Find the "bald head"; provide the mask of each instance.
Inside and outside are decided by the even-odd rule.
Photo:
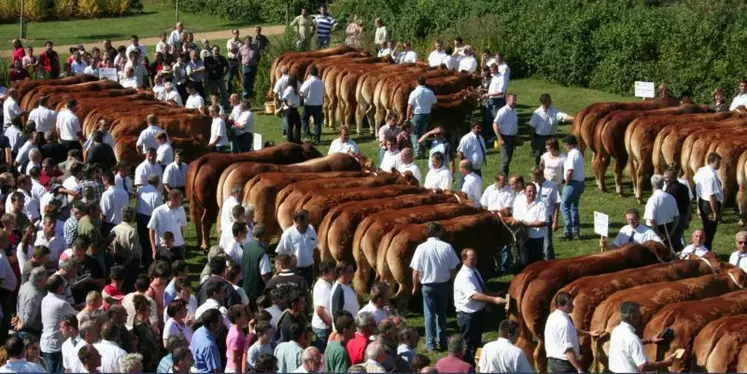
[[[737,250],[743,253],[747,252],[747,231],[741,231],[736,234],[736,244]]]
[[[465,159],[461,161],[460,160],[459,167],[460,171],[464,176],[473,172],[473,166],[471,161],[466,159]]]

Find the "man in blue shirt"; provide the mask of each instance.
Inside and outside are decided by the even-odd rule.
[[[222,371],[222,362],[218,347],[215,338],[223,323],[222,316],[218,309],[208,309],[202,314],[201,318],[202,326],[195,331],[191,341],[190,346],[194,359],[194,367],[197,373],[217,373]]]

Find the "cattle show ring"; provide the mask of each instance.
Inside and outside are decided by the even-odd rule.
[[[145,117],[155,113],[159,126],[167,131],[175,148],[182,148],[190,161],[185,184],[191,219],[195,223],[199,247],[209,249],[211,226],[220,222],[221,206],[234,185],[244,186],[242,202],[255,205],[255,222],[264,224],[275,239],[293,223],[293,213],[302,208],[309,212],[310,222],[318,233],[318,260],[350,261],[357,266],[353,286],[360,299],[365,297],[376,280],[388,283],[399,310],[407,309],[412,295],[412,272],[409,265],[416,247],[427,239],[426,224],[437,220],[444,228],[443,239],[458,249],[473,248],[478,252],[482,274],[496,274],[494,260],[499,248],[522,239],[511,219],[475,206],[463,193],[424,189],[412,175],[380,171],[363,155],[335,153],[324,157],[312,144],[283,143],[256,151],[232,154],[207,152],[211,118],[198,110],[190,110],[159,101],[146,91],[123,88],[117,83],[84,75],[45,81],[25,81],[16,85],[26,112],[37,106],[39,97],[46,96],[50,107],[62,107],[68,99],[75,99],[83,133],[90,134],[100,119],[110,119],[117,160],[138,164],[135,139],[146,126]],[[610,331],[620,323],[620,303],[630,300],[639,303],[645,329],[638,335],[651,337],[667,332],[667,339],[645,346],[649,360],[659,360],[683,348],[684,354],[668,369],[673,372],[747,372],[747,274],[713,255],[678,260],[672,251],[661,243],[647,242],[589,255],[532,263],[512,279],[507,294],[506,315],[521,325],[520,347],[539,371],[547,371],[543,333],[555,294],[563,290],[575,297],[572,319],[578,329],[603,332],[595,337],[582,336],[580,342],[584,366],[597,373],[607,370]],[[718,175],[723,184],[725,201],[738,207],[740,217],[747,213],[747,120],[743,112],[713,113],[706,107],[664,97],[637,102],[609,102],[592,104],[576,115],[571,131],[592,160],[592,172],[600,190],[605,191],[604,173],[614,157],[615,191],[622,193],[623,170],[628,166],[636,198],[641,199],[650,177],[675,162],[682,165],[683,177],[690,182],[711,151],[719,154],[723,161]],[[433,111],[433,126],[442,125],[462,132],[477,104],[480,76],[417,64],[394,65],[386,58],[371,57],[367,52],[345,46],[310,52],[289,52],[277,58],[271,66],[271,88],[284,66],[302,82],[311,68],[315,65],[326,87],[324,109],[327,126],[352,125],[360,135],[368,125],[374,134],[392,111],[404,118],[409,93],[416,87],[416,78],[424,75],[439,100]]]

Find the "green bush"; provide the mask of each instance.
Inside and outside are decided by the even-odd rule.
[[[640,80],[668,83],[673,94],[690,95],[700,102],[709,102],[711,93],[716,86],[730,93],[740,78],[747,77],[747,59],[743,58],[747,45],[747,3],[735,0],[578,0],[574,1],[536,0],[495,1],[489,0],[338,0],[331,4],[331,13],[343,21],[354,15],[364,17],[367,32],[372,33],[373,18],[381,17],[396,40],[413,40],[415,51],[424,58],[431,51],[433,40],[442,39],[449,45],[455,36],[461,36],[480,53],[484,49],[502,52],[511,67],[513,77],[532,76],[563,84],[590,87],[621,94],[633,94],[633,81]]]
[[[311,0],[180,0],[179,4],[181,9],[187,13],[204,14],[206,13],[248,24],[261,22],[274,23],[286,23],[286,12],[291,19],[297,15],[301,7],[309,7],[310,11],[314,9],[315,1]]]

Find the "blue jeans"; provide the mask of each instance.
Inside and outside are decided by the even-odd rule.
[[[45,363],[46,367],[50,373],[63,373],[64,371],[62,359],[62,354],[60,351],[51,353],[41,352],[41,356]]]
[[[427,132],[429,128],[429,124],[431,116],[429,112],[428,114],[413,114],[411,119],[412,125],[412,131],[410,135],[413,145],[413,154],[418,158],[425,157],[425,148],[420,145],[417,141],[421,136]]]
[[[561,206],[564,222],[564,235],[569,236],[573,234],[578,234],[580,230],[580,225],[579,212],[578,208],[580,197],[585,188],[585,182],[572,181],[564,187],[563,190],[561,202]]]
[[[511,269],[512,255],[512,245],[508,244],[500,248],[500,271],[504,273],[508,273]]]
[[[320,142],[321,132],[321,127],[323,120],[323,105],[315,106],[305,105],[302,118],[302,123],[304,134],[310,135],[309,123],[309,119],[313,117],[314,123],[314,138],[317,143]]]
[[[439,348],[444,349],[447,347],[446,327],[446,308],[448,303],[450,288],[450,282],[444,282],[442,283],[431,283],[422,285],[425,326],[426,340],[426,348],[429,350],[434,350],[437,343]]]
[[[225,77],[227,89],[229,95],[233,93],[235,89],[233,83],[234,77],[238,75],[238,62],[234,60],[228,60],[229,64],[229,68]]]
[[[327,36],[317,36],[317,48],[320,49],[324,49],[329,47],[331,37],[329,35]]]
[[[457,324],[460,332],[463,337],[465,345],[465,352],[463,358],[464,361],[474,366],[475,364],[474,359],[477,348],[481,346],[482,344],[481,338],[483,330],[483,311],[481,310],[474,313],[469,313],[457,312]]]
[[[317,347],[322,353],[326,349],[327,343],[328,338],[330,334],[330,329],[321,329],[312,327],[313,332],[315,333],[317,338],[316,342],[314,342],[314,346]]]
[[[242,66],[242,85],[243,93],[242,97],[245,99],[248,99],[254,96],[254,84],[257,72],[257,66]]]

